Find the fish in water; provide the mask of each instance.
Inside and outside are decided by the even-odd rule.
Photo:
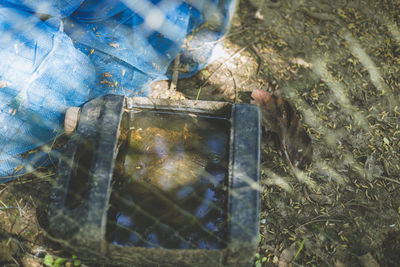
[[[252,92],[252,97],[260,108],[262,112],[262,122],[265,129],[278,135],[282,148],[287,158],[292,165],[300,169],[303,169],[311,163],[313,151],[312,146],[311,139],[305,130],[301,122],[297,116],[295,110],[287,100],[281,97],[273,95],[264,90],[257,89]]]

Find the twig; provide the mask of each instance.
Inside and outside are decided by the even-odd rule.
[[[6,207],[0,207],[0,211],[3,210],[12,209],[16,209],[20,211],[21,213],[22,209],[19,207],[12,206],[8,206]]]
[[[234,75],[230,69],[228,67],[227,69],[231,76],[233,81],[234,87],[234,92],[235,94],[234,103],[238,102],[237,101],[237,87]]]
[[[303,9],[304,12],[309,16],[315,19],[322,21],[330,21],[334,22],[340,26],[343,25],[343,24],[340,19],[341,18],[336,17],[333,15],[325,13],[321,13],[310,11],[306,9]]]
[[[222,41],[230,37],[232,37],[248,30],[252,28],[253,27],[247,26],[244,26],[240,27],[237,31],[233,31],[225,35],[221,38],[220,37],[219,41]]]
[[[334,21],[337,19],[334,16],[326,13],[321,13],[315,12],[305,9],[304,8],[304,12],[309,16],[318,20],[329,21]]]
[[[11,258],[18,267],[19,265],[19,263],[12,255]]]
[[[0,198],[0,204],[4,206],[2,207],[0,207],[0,211],[2,210],[13,209],[17,209],[20,213],[21,217],[24,212],[24,210],[26,206],[26,204],[24,208],[22,208],[20,207],[17,201],[15,201],[17,204],[17,206],[7,206]]]
[[[19,201],[15,201],[18,207],[18,211],[19,211],[21,217],[23,214],[23,210],[20,206],[18,202]]]
[[[177,86],[179,72],[180,58],[180,53],[178,53],[174,61],[173,73],[172,76],[171,83],[169,89],[170,90],[176,90]]]
[[[198,100],[202,89],[216,73],[232,59],[238,54],[247,48],[249,46],[246,46],[238,50],[233,54],[219,66],[217,68],[204,82],[199,88],[197,93],[196,100]]]
[[[339,207],[340,206],[336,206],[329,210],[328,210],[326,214],[321,214],[313,218],[309,221],[295,228],[297,229],[293,230],[295,231],[300,228],[306,225],[316,222],[322,222],[327,221],[340,222],[344,220],[331,219],[329,218],[323,219],[318,219],[320,218],[328,216],[332,216],[328,213],[332,213],[336,212]],[[343,204],[344,205],[350,205],[350,204],[355,201],[352,199]]]
[[[215,41],[205,42],[200,46],[186,48],[189,50],[196,50],[203,49],[206,45],[210,45],[219,43],[229,38],[242,33],[252,28],[253,27],[248,26],[248,27],[243,26],[236,31],[232,31],[232,32],[227,34],[223,36],[219,39]]]
[[[256,76],[258,76],[261,66],[262,60],[262,58],[257,47],[256,47],[254,43],[251,43],[250,46],[250,48],[255,55],[256,55],[257,59],[257,64],[258,64],[256,72]]]
[[[7,188],[7,186],[3,186],[5,187],[0,190],[0,196]]]
[[[204,87],[215,74],[223,67],[232,59],[237,55],[247,48],[249,46],[246,46],[238,50],[233,54],[218,67],[206,80],[201,86],[200,88]]]
[[[377,176],[376,178],[388,181],[395,183],[400,184],[400,181],[387,177],[381,176]]]
[[[0,204],[2,204],[6,209],[8,207],[0,198]],[[1,207],[0,206],[0,208],[1,208]]]
[[[288,154],[286,147],[283,143],[282,145],[282,149],[284,153],[287,160],[289,166],[295,178],[300,182],[304,184],[309,188],[314,190],[316,189],[316,185],[315,182],[310,179],[307,179],[307,176],[304,175],[303,171],[293,165]]]
[[[320,222],[324,222],[328,221],[335,222],[343,222],[343,220],[333,219],[326,218],[328,219],[323,219],[313,220],[305,223],[297,227],[296,230],[309,224]]]

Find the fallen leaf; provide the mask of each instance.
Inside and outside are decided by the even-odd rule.
[[[371,254],[372,253],[368,253],[358,257],[361,262],[363,267],[378,267],[380,266]]]
[[[15,261],[14,256],[16,256],[20,251],[21,245],[19,241],[13,238],[9,238],[8,240],[1,240],[0,243],[0,262],[4,263],[5,262],[10,262]]]
[[[341,260],[337,259],[336,258],[334,265],[334,267],[346,267],[346,263],[345,265]]]
[[[11,250],[8,245],[7,242],[7,240],[4,240],[0,241],[0,262],[8,262],[12,261],[12,254]]]
[[[252,92],[252,96],[262,112],[262,122],[266,131],[270,131],[276,133],[280,140],[282,148],[291,164],[295,167],[302,169],[307,165],[311,163],[313,150],[310,138],[306,132],[301,122],[298,118],[294,109],[288,101],[281,97],[273,95],[261,89],[257,89]]]
[[[40,259],[28,256],[24,256],[21,260],[22,266],[25,267],[40,267],[44,266],[40,263]]]
[[[279,258],[278,265],[280,267],[287,267],[291,265],[290,263],[295,256],[298,250],[296,244],[297,243],[292,243],[289,247],[283,250]]]

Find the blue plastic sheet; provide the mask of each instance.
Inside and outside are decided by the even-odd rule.
[[[207,64],[219,39],[227,31],[235,6],[235,0],[99,0],[34,0],[0,0],[0,177],[0,183],[8,181],[36,166],[38,154],[33,154],[27,157],[25,152],[38,147],[50,141],[60,132],[65,110],[70,106],[79,106],[93,98],[110,93],[131,96],[146,96],[149,92],[149,86],[152,82],[170,77],[170,65],[177,55],[181,52],[181,62],[187,71],[182,77],[190,76]]]
[[[0,5],[4,7],[13,7],[18,10],[27,11],[31,13],[35,13],[41,15],[48,15],[58,17],[66,17],[73,13],[85,0],[1,0]],[[16,21],[10,21],[11,24]]]

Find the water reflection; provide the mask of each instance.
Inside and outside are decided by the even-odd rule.
[[[114,188],[111,198],[111,204],[107,229],[107,239],[117,245],[124,245],[148,247],[217,249],[225,247],[226,236],[227,194],[226,186],[227,180],[229,132],[229,121],[224,119],[208,117],[196,117],[180,114],[149,112],[135,113],[130,130],[122,134],[120,150],[117,159],[114,177]]]

